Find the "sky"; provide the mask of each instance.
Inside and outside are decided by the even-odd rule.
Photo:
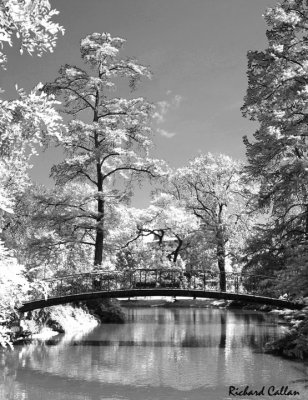
[[[142,64],[149,65],[154,77],[149,81],[143,81],[135,94],[136,97],[143,96],[158,107],[152,125],[154,136],[153,157],[166,160],[172,168],[181,167],[201,153],[224,153],[236,159],[245,160],[245,149],[242,138],[245,134],[251,138],[258,125],[242,117],[240,110],[247,87],[247,50],[263,50],[266,46],[266,24],[261,16],[267,8],[277,4],[274,0],[70,0],[50,0],[51,5],[61,13],[54,19],[66,28],[65,35],[59,37],[55,51],[40,58],[19,54],[17,45],[7,51],[8,60],[7,70],[0,75],[0,87],[5,89],[7,98],[16,98],[15,84],[29,90],[39,82],[43,83],[54,80],[61,64],[82,65],[79,50],[80,39],[93,32],[108,32],[113,36],[120,36],[127,40],[122,54],[137,58]],[[32,178],[40,183],[52,184],[49,178],[50,167],[61,160],[62,154],[53,148],[33,160]],[[135,207],[146,207],[149,202],[149,184],[137,190],[133,202]]]

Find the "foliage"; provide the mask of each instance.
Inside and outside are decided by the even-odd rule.
[[[41,85],[39,85],[27,95],[22,89],[18,89],[19,98],[11,101],[0,101],[0,153],[1,157],[0,164],[1,173],[0,191],[0,195],[3,201],[0,206],[1,211],[12,212],[13,198],[18,193],[22,192],[29,184],[27,177],[27,173],[30,167],[30,159],[32,155],[36,154],[37,147],[43,144],[48,140],[60,138],[62,129],[62,119],[53,107],[59,103],[54,100],[53,96],[48,96],[44,93],[40,91]]]
[[[217,272],[217,256],[216,251],[208,240],[207,236],[203,229],[197,232],[189,238],[189,245],[183,251],[182,256],[185,261],[187,271],[191,272],[195,270],[204,270],[212,272]]]
[[[29,159],[35,152],[36,146],[41,144],[48,135],[58,136],[62,130],[60,124],[61,118],[54,108],[56,103],[53,97],[40,92],[41,86],[37,85],[28,95],[23,89],[18,89],[16,84],[18,99],[9,101],[0,99],[0,167],[1,173],[0,192],[1,204],[0,209],[5,212],[12,212],[13,198],[16,191],[22,190],[28,182],[25,175],[29,166]],[[20,48],[21,54],[25,48],[31,54],[35,52],[40,56],[45,51],[52,51],[55,45],[58,32],[65,33],[62,27],[51,21],[52,17],[58,13],[56,10],[51,10],[49,0],[3,0],[0,5],[0,17],[1,21],[0,36],[0,44],[2,49],[5,42],[12,46],[12,38],[14,34],[21,40]],[[5,54],[0,51],[0,65],[5,68],[6,58]]]
[[[94,202],[96,207],[91,209],[92,217],[92,224],[85,226],[85,232],[89,233],[91,243],[94,247],[94,265],[101,266],[105,249],[105,242],[108,229],[108,206],[115,202],[126,202],[130,195],[130,191],[125,181],[129,183],[135,178],[139,178],[144,175],[155,176],[158,172],[158,163],[148,158],[150,141],[149,119],[152,107],[142,98],[127,99],[109,96],[110,90],[116,91],[115,80],[121,78],[129,79],[130,88],[135,88],[136,84],[142,77],[149,78],[150,74],[147,68],[132,59],[122,59],[118,56],[125,40],[117,37],[113,38],[107,33],[94,33],[81,40],[81,56],[83,60],[90,68],[90,72],[75,66],[65,65],[60,69],[58,78],[53,82],[45,85],[44,90],[58,96],[62,99],[65,113],[74,117],[69,121],[67,132],[58,143],[64,148],[66,155],[65,161],[53,167],[52,174],[58,187],[65,188],[65,186],[75,182],[84,184],[84,197],[78,205],[72,205],[79,212],[88,200]],[[77,118],[77,114],[82,118],[86,115],[91,115],[92,122],[86,122]],[[124,191],[119,190],[119,181],[124,187]],[[66,209],[71,208],[68,203]]]
[[[79,234],[77,227],[72,225],[69,216],[65,218],[61,219],[64,213],[67,202],[71,200],[73,205],[74,197],[82,191],[77,188],[70,188],[70,192],[64,192],[60,193],[52,189],[47,189],[41,186],[31,185],[21,194],[17,195],[13,214],[4,227],[2,236],[10,247],[15,248],[15,253],[17,258],[25,267],[28,277],[40,279],[72,273],[85,272],[90,269],[90,260],[92,250],[91,246],[81,246],[78,240],[82,241],[82,237]],[[54,203],[56,200],[59,204],[61,199],[62,203],[58,208],[58,213],[55,214]],[[84,219],[86,219],[86,213]]]
[[[214,156],[210,153],[198,157],[189,163],[187,167],[180,168],[171,174],[165,185],[165,190],[169,193],[178,201],[182,202],[187,210],[200,220],[202,234],[207,243],[207,249],[215,252],[215,259],[221,274],[221,288],[225,291],[225,271],[227,258],[237,265],[242,255],[242,247],[248,233],[249,219],[246,209],[252,188],[245,180],[245,176],[241,173],[242,165],[238,162],[225,155]]]
[[[25,218],[26,208],[22,209],[22,204],[31,200],[25,196],[31,186],[31,182],[28,176],[28,172],[31,167],[30,161],[32,156],[35,155],[38,147],[55,138],[60,138],[63,127],[61,118],[54,108],[54,105],[59,103],[54,100],[53,96],[49,96],[40,91],[41,86],[39,85],[27,95],[22,89],[18,90],[19,98],[11,101],[2,101],[0,108],[0,153],[1,157],[0,164],[1,177],[0,182],[0,196],[1,200],[0,211],[0,228],[1,236],[9,248],[17,249],[17,255],[18,259],[22,264],[24,257],[21,253],[22,249],[21,243],[23,241],[30,226],[26,224],[21,225],[22,222],[29,223],[30,219]],[[12,234],[17,225],[19,235]]]
[[[306,60],[308,47],[308,42],[303,36],[307,27],[307,9],[303,1],[284,1],[281,5],[267,11],[266,20],[272,29],[267,31],[269,46],[264,52],[248,52],[248,88],[243,109],[244,115],[260,122],[260,129],[254,134],[255,142],[251,143],[245,138],[249,165],[248,170],[252,176],[261,179],[260,197],[260,204],[266,206],[273,205],[273,212],[285,219],[292,219],[292,213],[304,218],[300,211],[305,205],[306,193],[305,189],[307,156],[306,139],[306,106],[307,94],[306,90],[307,82]],[[285,199],[292,202],[287,209]]]
[[[105,323],[124,323],[126,319],[126,316],[121,307],[117,299],[102,299],[98,300],[88,300],[85,304],[91,314],[95,316],[100,322]]]
[[[180,254],[189,246],[190,240],[193,235],[199,228],[199,224],[197,218],[186,211],[183,205],[169,194],[165,193],[158,193],[153,199],[150,206],[141,213],[137,225],[137,237],[149,238],[148,244],[156,254],[155,258],[157,259],[156,263],[162,264],[166,264],[174,268],[177,263],[180,263]],[[167,259],[170,261],[169,265]],[[160,261],[156,258],[160,258]]]
[[[0,4],[0,17],[1,21],[0,36],[0,45],[2,49],[5,43],[12,45],[14,34],[20,42],[20,54],[25,50],[31,55],[35,53],[40,57],[45,51],[52,52],[56,44],[57,35],[60,31],[64,35],[64,29],[59,24],[52,22],[52,18],[59,12],[51,9],[49,0],[2,0]],[[1,50],[0,55],[0,65],[4,69],[7,60],[6,56]]]
[[[268,212],[271,218],[268,230],[261,239],[265,243],[270,235],[274,235],[272,245],[267,247],[269,254],[277,253],[279,247],[279,254],[276,258],[276,263],[282,260],[281,269],[287,269],[285,277],[297,270],[302,272],[306,283],[307,270],[303,248],[307,248],[308,228],[307,165],[307,126],[308,66],[307,62],[308,48],[307,30],[308,26],[308,9],[307,2],[302,0],[284,1],[275,7],[267,10],[265,19],[269,27],[267,32],[268,48],[263,51],[252,51],[248,53],[248,87],[245,103],[242,109],[245,116],[260,123],[260,128],[255,132],[253,143],[244,138],[249,163],[247,170],[251,177],[261,182],[257,200],[259,208]],[[250,263],[263,257],[259,251]],[[285,287],[288,287],[288,279],[284,279]],[[297,253],[291,249],[298,247]]]
[[[294,328],[289,331],[281,338],[273,342],[267,343],[265,350],[269,353],[273,353],[277,355],[281,355],[288,358],[296,359],[307,360],[308,356],[308,323],[307,312],[302,312],[301,310],[302,316],[306,314],[306,315],[302,321]]]
[[[0,262],[1,266],[0,271],[0,346],[6,347],[8,345],[12,348],[12,337],[14,337],[13,326],[19,324],[20,317],[16,309],[26,301],[28,301],[31,293],[38,292],[40,296],[47,296],[48,287],[41,280],[29,280],[26,276],[24,266],[20,264],[14,256],[13,252],[8,250],[4,245],[2,241],[0,241]]]
[[[60,139],[63,126],[61,125],[62,119],[54,107],[60,103],[54,99],[54,96],[49,96],[42,92],[42,84],[38,84],[28,95],[23,89],[17,89],[18,99],[9,101],[1,101],[0,106],[0,123],[1,145],[0,150],[2,156],[9,156],[13,153],[20,152],[25,153],[26,149],[31,155],[36,154],[35,147],[40,144],[46,142],[47,138],[51,137]]]
[[[281,247],[279,235],[270,223],[264,223],[254,227],[251,236],[248,240],[245,250],[245,254],[243,272],[254,275],[250,278],[248,274],[245,280],[245,287],[249,290],[258,287],[258,293],[265,295],[271,295],[275,294],[279,298],[280,291],[277,286],[278,275],[283,271],[286,266],[286,261],[282,245]],[[274,279],[270,278],[277,277]]]
[[[23,275],[23,268],[5,247],[2,241],[0,241],[0,261],[1,265],[0,272],[0,345],[6,347],[6,345],[10,345],[10,332],[11,334],[10,324],[16,317],[16,307],[21,305],[23,301],[27,298],[27,293],[30,287],[28,281]]]
[[[14,100],[6,100],[0,99],[0,200],[0,233],[5,242],[0,241],[0,259],[1,263],[0,278],[0,344],[4,346],[11,345],[11,333],[10,325],[16,318],[15,308],[27,298],[27,292],[30,288],[44,291],[39,282],[30,283],[24,276],[24,268],[16,258],[16,253],[7,249],[8,244],[11,248],[18,248],[18,242],[15,236],[15,242],[13,246],[14,239],[7,235],[8,228],[13,224],[16,217],[17,196],[20,200],[30,185],[30,181],[27,174],[30,167],[30,157],[35,154],[38,147],[55,137],[59,138],[62,130],[61,118],[54,108],[57,103],[53,96],[49,96],[41,91],[41,85],[37,85],[29,94],[15,86],[19,97]],[[3,49],[5,43],[12,46],[14,34],[20,41],[20,52],[26,51],[30,54],[34,53],[41,56],[44,51],[53,51],[59,31],[64,33],[63,28],[51,20],[58,12],[50,8],[49,0],[3,0],[0,5],[0,17],[1,21],[0,34],[0,65],[4,70],[7,59]],[[20,230],[27,228],[23,226]]]

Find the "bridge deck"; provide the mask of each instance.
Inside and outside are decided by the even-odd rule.
[[[302,304],[294,303],[289,301],[255,295],[214,291],[208,290],[160,288],[155,288],[151,289],[127,289],[107,291],[97,291],[59,296],[55,297],[51,297],[45,300],[40,299],[23,304],[18,310],[21,312],[25,312],[46,307],[63,304],[101,298],[118,298],[141,297],[150,296],[154,297],[159,296],[171,296],[199,298],[209,298],[231,300],[270,305],[275,307],[279,307],[293,309],[298,309],[302,308]]]

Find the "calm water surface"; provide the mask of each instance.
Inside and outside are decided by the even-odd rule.
[[[267,355],[261,353],[262,346],[267,342],[280,336],[283,330],[272,316],[250,312],[209,309],[177,308],[169,309],[153,307],[154,308],[127,308],[128,323],[120,324],[102,325],[89,332],[72,336],[60,335],[47,342],[38,342],[23,346],[16,346],[14,351],[0,353],[0,400],[103,400],[111,399],[150,400],[206,400],[249,399],[272,399],[279,400],[293,398],[299,400],[308,400],[308,381],[307,370],[302,364]],[[254,390],[260,390],[265,386],[264,396],[229,396],[229,385],[243,389],[247,385]],[[273,384],[277,390],[286,385],[292,390],[296,390],[301,394],[296,396],[277,395],[268,397],[267,390]]]

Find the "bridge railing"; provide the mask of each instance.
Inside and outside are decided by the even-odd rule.
[[[57,297],[92,292],[136,289],[155,289],[159,288],[201,290],[220,291],[220,276],[218,272],[208,271],[198,271],[184,272],[179,270],[147,269],[135,269],[133,270],[111,271],[102,271],[90,273],[85,273],[69,275],[45,280],[47,286],[48,297]],[[243,294],[248,293],[253,294],[257,294],[259,281],[266,278],[270,280],[273,284],[276,277],[267,277],[260,275],[255,275],[232,272],[225,272],[227,292]],[[33,301],[44,297],[38,292],[33,294]]]

